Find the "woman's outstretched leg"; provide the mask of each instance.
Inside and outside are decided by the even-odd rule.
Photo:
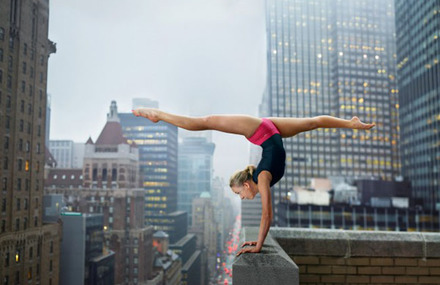
[[[255,117],[244,115],[213,115],[202,117],[194,117],[184,116],[167,113],[157,109],[145,108],[140,108],[132,111],[134,115],[144,117],[154,122],[163,121],[184,129],[192,131],[215,130],[235,134],[239,134],[248,137],[252,136],[252,135],[261,123],[261,119]]]
[[[302,132],[309,131],[319,128],[340,128],[359,129],[363,129],[368,130],[375,126],[375,124],[367,124],[360,121],[358,117],[354,117],[350,120],[342,119],[330,116],[316,116],[318,117],[306,118],[269,118],[277,127],[280,131],[282,137],[290,137]]]

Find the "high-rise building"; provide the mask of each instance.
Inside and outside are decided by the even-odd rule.
[[[45,156],[46,102],[47,71],[49,55],[55,51],[55,45],[48,38],[49,0],[23,0],[21,1],[0,1],[0,154],[0,251],[2,257],[0,261],[0,279],[3,284],[58,284],[59,270],[60,227],[59,223],[43,224],[43,187]]]
[[[130,113],[120,113],[119,116],[124,135],[130,143],[134,142],[137,146],[139,150],[140,178],[141,184],[145,191],[146,211],[146,216],[152,216],[163,215],[177,211],[177,155],[178,151],[177,134],[177,127],[163,122],[154,123],[142,117],[137,117]]]
[[[53,156],[57,162],[57,167],[60,168],[72,168],[74,142],[71,140],[50,140],[49,143],[49,148],[50,152]]]
[[[114,284],[115,257],[114,252],[105,250],[104,246],[103,223],[103,218],[102,214],[65,213],[60,216],[63,223],[63,235],[61,251],[60,278],[60,284],[72,285],[77,284]]]
[[[395,65],[394,8],[392,0],[348,1],[336,0],[320,1],[288,0],[290,1],[266,0],[268,69],[267,88],[263,100],[262,116],[291,117],[311,117],[319,115],[330,115],[349,119],[356,115],[366,122],[375,122],[377,127],[369,131],[362,131],[346,129],[320,129],[283,140],[287,155],[285,176],[275,187],[275,203],[280,202],[295,185],[307,186],[312,177],[344,176],[355,177],[376,177],[386,180],[391,180],[399,174],[400,169],[398,145],[398,113]]]
[[[402,174],[411,181],[413,192],[412,196],[417,199],[428,209],[440,208],[440,69],[439,65],[440,57],[440,0],[414,1],[406,1],[396,0],[395,5],[397,64],[400,123],[400,146],[402,158]]]
[[[193,199],[200,197],[201,193],[206,192],[211,193],[213,168],[213,154],[215,147],[215,143],[208,142],[206,138],[198,137],[185,137],[179,144],[178,167],[178,210],[188,212],[188,224],[192,225],[192,207]]]

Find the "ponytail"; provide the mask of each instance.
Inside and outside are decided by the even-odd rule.
[[[252,179],[253,174],[256,168],[252,165],[248,165],[245,169],[240,171],[240,170],[235,172],[231,177],[230,180],[230,187],[237,186],[242,186],[244,182],[245,182]]]

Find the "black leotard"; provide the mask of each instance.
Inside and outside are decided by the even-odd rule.
[[[262,157],[256,169],[253,174],[253,181],[258,184],[258,176],[263,170],[270,171],[272,178],[270,185],[271,187],[276,183],[283,177],[285,169],[285,161],[286,155],[280,133],[272,121],[263,117],[262,122],[253,135],[248,139],[253,143],[259,145],[263,148]]]

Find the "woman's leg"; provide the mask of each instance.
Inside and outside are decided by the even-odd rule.
[[[261,123],[262,120],[260,118],[244,115],[213,115],[202,117],[191,117],[178,115],[167,113],[157,109],[144,108],[133,110],[133,115],[145,117],[153,122],[163,121],[184,129],[192,131],[211,130],[215,130],[228,133],[244,135],[248,138],[252,135]]]
[[[276,125],[280,132],[282,137],[290,137],[302,132],[309,131],[319,128],[338,128],[361,129],[370,129],[376,125],[374,124],[366,124],[361,122],[358,117],[354,117],[350,120],[342,119],[330,116],[316,116],[318,117],[306,118],[280,118],[274,117],[269,119]]]

